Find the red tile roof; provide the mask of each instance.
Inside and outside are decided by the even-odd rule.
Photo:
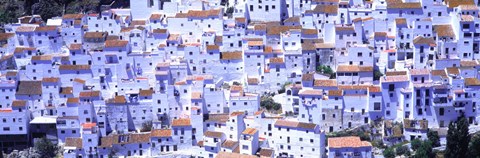
[[[370,147],[372,146],[371,143],[370,143],[366,141],[361,141],[359,137],[351,136],[347,137],[337,137],[329,138],[328,141],[328,148],[351,148],[366,147]]]
[[[190,119],[186,118],[179,118],[181,119],[176,119],[172,120],[172,126],[191,126],[191,122]]]

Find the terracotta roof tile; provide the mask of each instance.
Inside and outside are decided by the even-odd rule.
[[[369,92],[377,93],[381,92],[381,87],[379,86],[371,86],[369,87],[368,88]]]
[[[152,20],[160,20],[163,16],[164,18],[164,15],[156,13],[155,13],[151,14],[151,15],[149,19]]]
[[[305,13],[312,13],[317,14],[322,13],[333,14],[337,14],[338,12],[338,5],[316,5],[314,9],[310,11],[305,11]]]
[[[218,153],[215,157],[216,158],[257,158],[257,156],[251,155],[240,154],[238,153],[232,152],[234,153],[224,152],[222,151]]]
[[[434,25],[434,29],[438,36],[441,37],[455,37],[455,34],[451,25],[449,24],[445,24],[447,25]]]
[[[247,40],[247,45],[250,46],[263,46],[264,44],[262,40],[249,40],[248,42]]]
[[[329,90],[328,92],[328,96],[343,96],[343,91],[341,90]]]
[[[82,91],[84,92],[80,92],[79,97],[99,97],[100,95],[100,91]]]
[[[267,29],[267,35],[281,35],[279,34],[287,31],[288,31],[292,29],[302,29],[302,26],[284,26],[278,25],[280,26],[268,26]]]
[[[71,44],[69,47],[70,50],[81,50],[82,48],[82,44]]]
[[[305,73],[307,74],[303,74],[302,77],[302,81],[313,81],[314,77],[314,74],[312,73]]]
[[[475,5],[474,1],[472,0],[445,0],[445,4],[447,4],[448,8],[453,8],[457,7],[461,5]]]
[[[246,128],[242,133],[242,134],[247,135],[253,135],[258,132],[258,130],[254,128]]]
[[[428,38],[421,36],[417,36],[413,41],[414,45],[427,45],[432,47],[436,46],[436,43],[434,39],[433,38],[433,37]]]
[[[6,74],[7,77],[13,77],[17,76],[18,72],[16,71],[8,71]]]
[[[399,0],[396,1],[398,2],[392,3],[388,3],[388,0],[387,3],[387,9],[422,9],[421,3],[417,2],[403,2]]]
[[[81,84],[85,84],[87,82],[85,80],[77,78],[76,77],[73,81]]]
[[[335,28],[335,32],[338,33],[354,33],[355,31],[354,27],[352,26],[336,26]]]
[[[144,20],[133,20],[132,22],[131,20],[130,26],[134,26],[141,25],[141,26],[146,25],[146,21]]]
[[[426,69],[410,69],[410,75],[428,75],[430,74],[430,70]]]
[[[114,96],[114,97],[107,100],[106,103],[115,104],[125,104],[127,101],[125,97],[126,96],[120,95],[118,96]]]
[[[54,31],[58,29],[56,26],[40,26],[42,27],[37,27],[35,28],[35,32],[41,32]]]
[[[284,59],[280,57],[273,57],[275,58],[270,58],[269,61],[271,63],[279,64],[284,63]]]
[[[259,82],[258,78],[248,78],[247,81],[248,84],[251,85],[257,85]]]
[[[407,71],[388,71],[390,72],[386,72],[385,75],[388,76],[394,76],[403,75],[407,75]]]
[[[373,67],[371,66],[365,66],[349,65],[339,65],[337,68],[337,72],[368,72],[373,71]]]
[[[303,51],[313,51],[317,49],[317,44],[315,43],[303,42],[301,46]]]
[[[328,148],[352,148],[367,147],[371,147],[371,145],[369,142],[361,141],[359,137],[351,136],[347,137],[337,137],[329,138],[328,141]]]
[[[208,114],[207,116],[207,120],[206,118],[205,122],[215,122],[224,123],[228,121],[230,116],[229,114]]]
[[[202,99],[202,93],[200,92],[192,92],[191,95],[191,99]]]
[[[65,143],[65,147],[75,147],[77,149],[81,149],[83,148],[82,143],[83,145],[82,138],[76,138],[68,137],[67,139],[66,137]]]
[[[461,61],[460,65],[463,67],[470,67],[479,66],[479,64],[477,60],[472,60],[468,61]]]
[[[51,61],[52,60],[52,56],[48,55],[43,55],[39,56],[32,56],[31,60],[34,61]]]
[[[84,16],[84,14],[66,14],[61,18],[66,19],[82,19]]]
[[[34,51],[37,49],[33,47],[16,47],[14,51],[15,54],[20,53],[24,53],[24,51]]]
[[[317,96],[321,96],[323,95],[323,91],[322,90],[308,89],[302,89],[299,93],[299,95],[310,95]]]
[[[176,127],[177,126],[191,126],[191,124],[190,119],[186,118],[182,118],[180,119],[176,119],[172,120],[172,126]]]
[[[264,24],[255,24],[254,26],[254,30],[257,31],[266,31],[266,25]]]
[[[284,23],[299,23],[300,21],[300,17],[298,16],[293,16],[295,17],[290,17],[284,20]]]
[[[307,35],[317,35],[318,31],[315,29],[302,29],[302,34]]]
[[[120,47],[124,47],[128,45],[129,43],[128,41],[124,40],[107,40],[105,43],[105,47],[107,48]]]
[[[108,33],[106,32],[87,32],[84,34],[84,38],[106,38],[108,35]]]
[[[274,151],[275,150],[271,149],[262,148],[261,150],[260,148],[259,154],[261,158],[269,158],[273,157],[274,153]]]
[[[465,78],[464,81],[466,86],[480,86],[480,80],[476,78]]]
[[[16,32],[34,32],[35,31],[35,27],[31,26],[19,26],[16,30]]]
[[[400,75],[398,76],[385,76],[381,77],[383,83],[384,82],[405,82],[409,81],[409,78],[405,75]]]
[[[59,70],[90,70],[90,65],[60,65],[59,68]]]
[[[210,10],[204,10],[200,11],[196,10],[189,10],[187,13],[187,17],[190,18],[203,18],[216,17],[220,17],[221,15],[220,16],[221,12],[221,9],[212,9]]]
[[[240,51],[235,51],[233,52],[222,52],[221,55],[221,59],[224,60],[242,60],[243,56],[243,53]]]
[[[163,29],[157,28],[159,29],[154,29],[153,28],[152,33],[159,34],[166,34],[168,30],[167,29]]]
[[[139,92],[139,96],[153,96],[151,95],[155,92],[154,91],[150,89],[145,89],[147,90],[140,90]]]
[[[79,103],[80,102],[79,98],[67,98],[67,103]]]
[[[204,131],[204,136],[214,138],[221,138],[223,134],[222,132],[210,131],[206,131],[205,133]]]
[[[472,5],[470,0],[470,4],[462,4],[458,6],[463,11],[478,11],[479,9],[479,7],[473,4]]]
[[[337,81],[334,79],[316,79],[314,82],[314,86],[319,87],[336,87],[337,85]]]
[[[230,87],[230,91],[242,91],[243,89],[243,87],[241,86],[233,85],[231,86]]]
[[[406,18],[396,18],[395,21],[396,25],[399,26],[407,26],[407,23]]]
[[[14,100],[12,103],[12,107],[25,107],[27,104],[28,103],[24,100]]]
[[[9,39],[15,36],[15,34],[13,33],[0,33],[0,41],[8,40]]]
[[[274,125],[277,126],[285,127],[289,127],[296,128],[298,126],[299,122],[295,121],[281,120],[277,120]]]
[[[459,68],[453,67],[449,67],[451,68],[446,68],[447,74],[459,75],[460,73],[460,72]]]
[[[240,115],[244,115],[245,113],[246,112],[236,111],[234,112],[233,112],[229,115],[232,117],[234,117]]]
[[[172,130],[170,129],[155,129],[151,131],[151,137],[158,137],[162,138],[167,137],[171,137],[172,135]]]
[[[440,77],[444,78],[448,77],[446,71],[444,70],[432,70],[431,73],[432,76],[442,76]]]
[[[42,82],[40,81],[19,81],[18,84],[16,94],[19,95],[41,95],[42,93]]]
[[[297,126],[297,128],[299,128],[313,130],[317,127],[317,124],[311,123],[309,123],[299,122]]]
[[[233,149],[238,146],[238,142],[236,141],[231,140],[227,140],[223,142],[221,146],[223,147],[221,148]]]

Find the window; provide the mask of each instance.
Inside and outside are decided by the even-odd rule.
[[[375,102],[374,105],[374,110],[376,111],[381,110],[381,103],[379,102]]]
[[[389,91],[394,91],[395,87],[395,85],[394,84],[390,84],[389,87]]]

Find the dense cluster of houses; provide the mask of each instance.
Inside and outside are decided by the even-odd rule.
[[[380,122],[383,129],[376,131],[386,145],[413,139],[426,139],[428,130],[439,131],[443,143],[448,124],[463,114],[473,126],[480,120],[477,109],[480,92],[480,44],[480,12],[476,1],[469,0],[206,0],[131,0],[130,9],[105,8],[98,14],[69,14],[46,20],[37,15],[21,17],[18,22],[4,26],[5,32],[0,34],[0,148],[5,152],[29,147],[38,139],[44,137],[63,146],[63,157],[98,157],[121,156],[159,157],[166,156],[223,157],[247,158],[252,157],[373,157],[372,144],[357,137],[326,138],[326,134]],[[278,93],[272,98],[282,106],[281,114],[263,110],[260,105],[264,94]],[[328,67],[333,73],[324,72],[318,67]]]

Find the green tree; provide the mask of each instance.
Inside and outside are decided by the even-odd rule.
[[[383,151],[383,156],[386,158],[394,158],[395,157],[395,153],[393,149],[392,148],[388,148]]]
[[[152,130],[153,125],[152,121],[147,121],[143,123],[142,126],[141,130],[139,131],[143,132],[147,132]]]
[[[293,84],[290,82],[285,82],[285,83],[281,85],[281,89],[278,90],[278,94],[280,94],[285,93],[287,86]]]
[[[36,151],[40,156],[41,154],[41,158],[51,158],[56,156],[57,148],[58,150],[57,145],[54,144],[45,137],[44,137],[35,142],[34,147]]]
[[[273,110],[276,111],[281,109],[281,104],[278,103],[274,101],[272,97],[271,96],[267,96],[265,95],[261,97],[261,99],[260,106],[265,109],[271,111],[269,110]]]
[[[331,67],[323,65],[318,66],[316,67],[316,71],[317,73],[321,73],[326,74],[330,76],[330,79],[334,79],[336,78],[336,74],[332,69]]]
[[[32,5],[32,8],[33,14],[37,14],[39,15],[45,20],[52,18],[52,17],[61,16],[63,12],[63,6],[59,5],[55,0],[40,0],[39,2]]]
[[[98,11],[100,7],[101,3],[101,1],[99,0],[74,0],[76,1],[68,0],[59,0],[62,1],[66,1],[62,4],[65,4],[65,12],[66,14],[77,13],[89,13]],[[107,4],[109,3],[107,2],[106,2]]]
[[[378,70],[375,70],[374,73],[374,80],[379,80],[381,76],[382,78],[383,74]]]
[[[422,141],[418,139],[415,139],[411,141],[411,148],[414,150],[418,149],[421,145],[422,143]]]
[[[4,25],[4,24],[17,22],[19,17],[23,14],[24,10],[23,4],[24,6],[24,1],[16,0],[0,0],[0,25]]]
[[[396,155],[399,156],[403,155],[406,156],[410,156],[411,153],[410,152],[409,148],[406,146],[398,146],[395,150]]]
[[[450,122],[447,137],[447,144],[445,152],[445,157],[448,158],[463,158],[467,156],[469,143],[466,142],[470,142],[470,137],[468,132],[468,128],[469,124],[467,120],[463,115],[462,117],[460,117],[456,123]]]
[[[440,139],[437,131],[428,131],[427,135],[428,139],[432,144],[433,147],[438,147],[442,144],[440,144]]]
[[[463,158],[467,156],[468,151],[468,147],[470,140],[469,127],[469,123],[467,119],[463,116],[462,116],[457,123],[456,130],[457,128],[458,134],[459,148],[459,157]]]
[[[478,133],[473,136],[472,137],[469,144],[469,153],[468,157],[475,158],[480,158],[480,133]]]
[[[426,140],[428,141],[421,141],[421,142],[420,146],[416,149],[415,155],[412,157],[417,158],[429,158],[434,157],[432,146],[430,141]]]

